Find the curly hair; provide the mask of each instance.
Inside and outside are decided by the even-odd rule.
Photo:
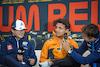
[[[70,29],[70,25],[68,20],[66,19],[59,19],[55,21],[55,24],[60,23],[64,24],[65,25],[65,29]]]
[[[96,39],[99,35],[99,30],[98,26],[97,26],[93,24],[88,24],[86,25],[81,29],[82,33],[88,34],[86,35],[91,38],[91,37],[95,37]]]

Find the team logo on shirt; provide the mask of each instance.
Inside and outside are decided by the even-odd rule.
[[[96,51],[100,52],[100,48]]]
[[[90,46],[92,45],[87,43],[87,46],[90,47],[92,47]]]
[[[28,42],[24,42],[26,41],[22,42],[23,46],[27,46]]]
[[[12,50],[13,49],[11,44],[9,45],[7,45],[7,49],[10,50]]]

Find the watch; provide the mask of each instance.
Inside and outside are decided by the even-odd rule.
[[[69,52],[67,53],[71,54],[73,50],[71,49],[67,51]]]

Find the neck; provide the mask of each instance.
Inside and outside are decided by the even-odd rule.
[[[65,37],[63,36],[56,36],[59,38],[63,39]]]
[[[18,41],[19,39],[21,38],[15,37]]]

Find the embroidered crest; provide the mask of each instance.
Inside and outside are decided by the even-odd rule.
[[[100,52],[100,48],[96,51],[99,52]]]
[[[27,46],[28,42],[24,42],[26,41],[22,42],[23,47],[24,46]]]
[[[7,45],[7,49],[10,50],[12,50],[13,49],[11,44],[9,45]]]
[[[23,23],[21,23],[20,26],[23,26]]]

